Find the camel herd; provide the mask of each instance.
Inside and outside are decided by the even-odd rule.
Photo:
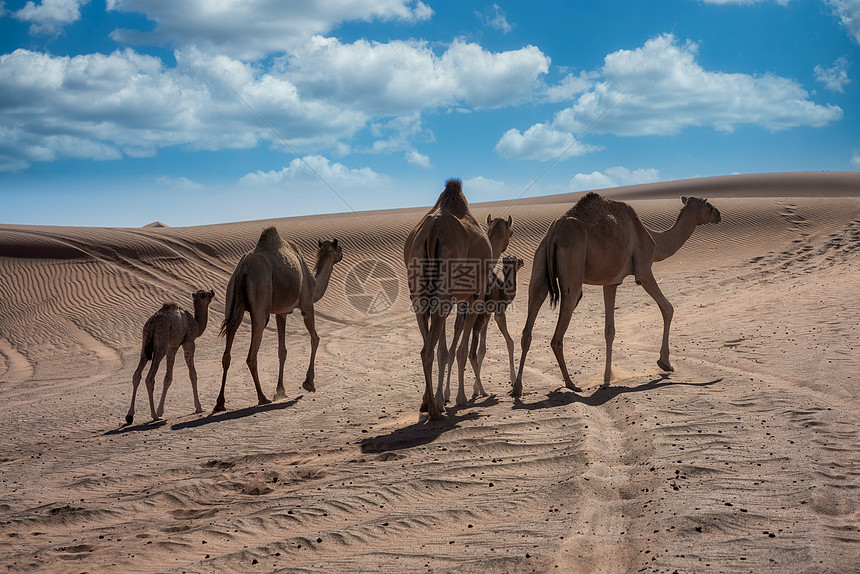
[[[662,293],[651,269],[653,262],[665,259],[679,250],[699,224],[720,223],[720,212],[704,199],[682,197],[683,206],[674,225],[663,233],[647,229],[631,206],[590,192],[550,225],[534,255],[528,294],[528,314],[522,334],[519,370],[514,369],[514,344],[506,326],[505,311],[516,295],[517,272],[525,262],[515,257],[502,257],[501,274],[493,272],[513,233],[513,218],[487,218],[486,233],[471,212],[459,180],[450,179],[435,205],[405,238],[404,254],[410,297],[422,338],[421,357],[425,387],[420,410],[439,420],[450,397],[450,378],[455,356],[458,364],[458,407],[467,403],[464,385],[466,357],[470,358],[475,376],[472,396],[486,396],[480,377],[489,321],[492,314],[507,344],[513,397],[521,398],[523,371],[538,311],[549,295],[551,308],[559,307],[559,318],[550,343],[567,388],[582,392],[571,380],[563,354],[563,338],[582,295],[583,284],[604,286],[606,358],[603,387],[613,379],[611,366],[616,289],[629,274],[656,302],[663,316],[663,334],[658,366],[671,373],[668,340],[673,308]],[[262,391],[257,369],[257,356],[263,331],[272,313],[277,317],[279,372],[274,400],[286,398],[282,375],[287,353],[285,342],[286,315],[299,308],[311,339],[311,354],[303,389],[314,393],[314,362],[319,341],[314,322],[314,305],[325,293],[334,265],[344,257],[339,241],[319,241],[315,268],[312,274],[296,244],[281,238],[274,226],[263,231],[254,250],[242,256],[227,285],[224,320],[219,333],[226,338],[221,386],[214,411],[225,411],[225,390],[233,340],[246,312],[250,313],[252,334],[247,362],[260,405],[271,403]],[[147,320],[143,328],[140,361],[133,375],[133,393],[125,424],[133,423],[136,394],[146,362],[152,362],[145,380],[153,421],[163,416],[165,396],[170,385],[176,352],[182,346],[191,379],[196,413],[202,411],[197,392],[197,377],[194,365],[195,340],[206,329],[213,290],[193,293],[194,314],[168,303]],[[167,358],[162,395],[157,409],[153,397],[156,375],[161,359]],[[457,309],[452,345],[446,346],[446,318]],[[437,388],[433,393],[432,376],[434,352],[438,361]]]

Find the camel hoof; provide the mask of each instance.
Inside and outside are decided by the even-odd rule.
[[[674,368],[672,364],[668,361],[658,360],[657,364],[663,371],[670,372],[674,372]]]
[[[266,405],[271,404],[272,401],[265,397],[260,397],[258,400],[258,406]]]
[[[582,389],[577,386],[574,384],[570,383],[566,383],[565,387],[575,392],[582,392]]]
[[[432,420],[437,421],[446,420],[446,416],[443,412],[439,411],[440,412],[434,413],[429,415],[429,419]]]
[[[222,412],[226,411],[225,405],[222,403],[217,403],[213,409],[213,412]]]
[[[280,401],[286,399],[286,394],[284,393],[276,393],[273,399],[275,402]]]
[[[125,420],[126,420],[126,424],[128,425],[132,424],[133,420],[133,415],[126,415]]]
[[[307,381],[307,380],[302,384],[302,388],[310,392],[315,392],[316,390],[313,381]]]
[[[458,396],[456,402],[457,406],[462,407],[466,406],[468,403],[468,401],[464,394],[463,396]]]
[[[203,412],[203,408],[202,407],[198,407],[195,409],[195,413],[198,414]]]
[[[599,389],[605,389],[609,388],[610,384],[610,381],[606,381],[600,385]]]

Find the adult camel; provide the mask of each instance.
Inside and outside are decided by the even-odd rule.
[[[698,225],[721,222],[720,212],[705,199],[682,197],[683,206],[672,229],[661,232],[651,231],[645,227],[632,207],[625,203],[611,200],[592,192],[584,196],[566,213],[551,224],[535,253],[529,288],[528,313],[521,340],[522,353],[516,380],[511,391],[511,397],[522,396],[522,375],[537,313],[549,294],[551,307],[561,302],[558,321],[551,343],[567,388],[580,392],[569,376],[563,353],[563,339],[573,312],[582,297],[582,284],[602,285],[604,291],[606,358],[603,387],[608,386],[612,379],[612,344],[615,336],[614,313],[616,290],[626,276],[632,275],[659,306],[663,319],[663,337],[658,366],[665,371],[674,371],[669,359],[668,338],[674,309],[661,291],[651,269],[653,262],[664,260],[678,251]]]
[[[474,303],[483,298],[492,264],[492,248],[488,237],[470,210],[459,180],[451,179],[446,182],[446,186],[434,206],[421,220],[407,237],[404,248],[404,261],[407,268],[410,296],[423,341],[421,354],[425,385],[421,408],[434,420],[443,418],[441,411],[444,405],[441,375],[435,398],[432,387],[432,367],[435,346],[441,343],[440,350],[445,344],[443,336],[445,322],[452,308],[460,302],[467,302],[464,331],[470,333],[477,316]],[[468,338],[464,337],[457,351],[459,384],[457,405],[465,405],[464,374]],[[440,372],[444,369],[440,356]]]
[[[263,231],[254,250],[244,255],[238,264],[227,286],[225,317],[219,334],[227,337],[222,361],[223,370],[221,388],[213,411],[225,411],[225,386],[231,359],[231,349],[236,332],[240,326],[246,310],[250,313],[252,333],[247,363],[253,379],[260,405],[271,403],[261,389],[257,367],[257,356],[263,332],[271,314],[276,314],[279,343],[279,371],[275,401],[286,397],[283,382],[283,373],[287,352],[285,344],[286,315],[292,313],[296,308],[300,310],[311,339],[310,361],[303,387],[306,391],[315,392],[314,377],[314,362],[319,339],[315,329],[314,314],[314,303],[324,295],[335,263],[342,260],[343,254],[337,240],[319,242],[315,271],[312,275],[296,243],[282,239],[274,226]]]

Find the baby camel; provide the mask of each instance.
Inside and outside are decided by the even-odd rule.
[[[180,346],[182,346],[192,386],[195,408],[195,412],[202,412],[197,389],[197,375],[194,363],[195,339],[205,331],[208,321],[208,309],[215,292],[199,290],[192,294],[194,314],[180,308],[174,303],[165,303],[162,308],[149,318],[143,327],[142,344],[139,363],[133,375],[133,389],[131,403],[126,419],[127,425],[133,422],[136,395],[144,367],[149,360],[153,361],[145,380],[151,413],[153,420],[157,420],[163,415],[166,393],[172,381],[175,356]],[[167,361],[167,369],[164,380],[162,393],[158,408],[155,408],[153,395],[155,384],[155,378],[160,362],[166,355]]]
[[[516,374],[514,363],[514,342],[508,331],[506,321],[506,310],[516,295],[518,270],[523,267],[524,261],[517,257],[507,256],[502,258],[502,276],[495,271],[491,273],[482,309],[484,313],[478,315],[473,328],[469,358],[475,374],[473,389],[474,396],[486,396],[480,377],[482,365],[486,352],[486,341],[490,315],[492,314],[506,342],[508,352],[511,384],[515,382]],[[448,373],[444,396],[447,403],[450,396],[450,378],[453,359],[453,348],[463,327],[464,313],[458,313],[455,328],[455,338],[447,367]]]

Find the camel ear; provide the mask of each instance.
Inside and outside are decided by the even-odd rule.
[[[686,205],[688,201],[688,198],[685,196],[683,196],[681,197],[682,203]]]
[[[511,215],[509,215],[508,219],[508,223],[509,227],[512,227],[513,221],[513,219]]]
[[[336,237],[333,241],[333,247],[336,248],[338,247],[338,241]]]
[[[488,214],[486,222],[488,227],[490,226],[492,221],[492,217],[491,214]]]
[[[321,248],[323,244],[321,240],[318,239],[318,248]]]

